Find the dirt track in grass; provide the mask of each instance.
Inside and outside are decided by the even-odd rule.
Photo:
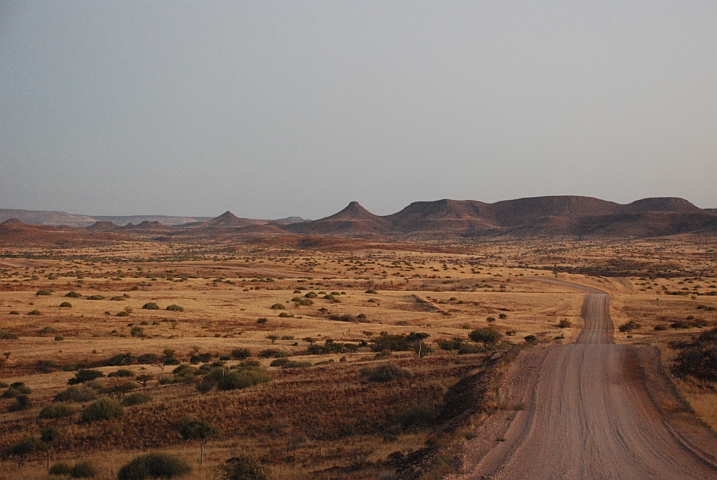
[[[504,437],[478,459],[470,471],[460,477],[465,480],[486,478],[505,479],[645,479],[698,479],[717,478],[717,471],[710,456],[702,451],[687,446],[673,431],[651,398],[640,369],[637,352],[634,347],[613,344],[608,295],[585,287],[586,295],[583,310],[585,327],[575,344],[550,348],[542,358],[532,360],[533,368],[538,371],[532,395],[528,395],[527,410],[516,413]]]

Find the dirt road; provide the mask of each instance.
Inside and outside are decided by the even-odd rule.
[[[542,364],[534,394],[527,410],[518,413],[506,434],[505,439],[480,460],[472,472],[461,477],[466,480],[483,478],[512,479],[717,479],[717,470],[688,448],[673,435],[648,393],[639,369],[637,355],[632,347],[612,344],[612,324],[609,314],[609,296],[582,288],[590,293],[586,295],[583,307],[585,327],[575,344],[551,348]]]

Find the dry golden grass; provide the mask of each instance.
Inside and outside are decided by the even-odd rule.
[[[638,242],[570,241],[503,242],[446,246],[365,244],[347,251],[304,250],[248,244],[188,245],[146,241],[99,247],[11,250],[0,266],[0,331],[19,334],[18,340],[0,340],[1,380],[6,383],[23,382],[32,389],[33,408],[19,412],[6,412],[13,400],[0,400],[0,442],[3,447],[39,430],[34,423],[40,409],[66,387],[74,372],[37,372],[38,361],[94,363],[118,354],[161,353],[172,348],[185,364],[193,353],[228,355],[235,348],[250,348],[254,359],[259,351],[273,347],[292,353],[292,359],[324,364],[303,369],[270,368],[271,359],[257,359],[273,378],[268,384],[236,392],[200,394],[191,384],[156,385],[162,371],[160,364],[130,365],[129,370],[154,376],[147,389],[155,399],[151,406],[132,407],[122,422],[90,427],[56,421],[63,432],[75,438],[54,455],[59,459],[88,459],[97,464],[104,478],[111,478],[122,464],[140,452],[128,448],[125,432],[140,450],[150,447],[179,454],[196,464],[191,478],[209,478],[212,467],[239,451],[252,453],[271,465],[276,478],[374,478],[392,468],[385,461],[392,452],[408,453],[423,447],[431,429],[419,428],[383,439],[397,412],[420,403],[439,409],[445,392],[461,377],[481,364],[482,355],[460,355],[439,350],[437,342],[457,337],[467,341],[470,330],[490,326],[507,335],[503,339],[521,345],[528,334],[537,337],[540,345],[573,342],[583,325],[580,315],[583,294],[573,289],[532,281],[532,277],[557,278],[603,289],[613,295],[612,314],[616,326],[635,319],[643,328],[614,336],[617,342],[657,344],[668,370],[677,352],[668,345],[700,333],[700,329],[654,331],[654,326],[691,315],[717,323],[717,312],[696,309],[697,305],[715,306],[715,243],[712,239],[675,239]],[[434,351],[420,359],[411,351],[381,360],[366,346],[351,354],[307,355],[308,337],[320,345],[327,341],[369,344],[383,331],[393,334],[425,332]],[[209,417],[209,406],[225,433],[208,443],[206,465],[198,470],[198,444],[182,442],[174,425],[185,414]],[[680,381],[676,384],[701,418],[716,427],[714,386]],[[368,384],[358,371],[389,361],[412,371],[414,378],[394,384]],[[1,462],[8,478],[45,478],[44,453],[19,468],[14,460]],[[156,432],[142,432],[138,426],[159,411]],[[314,291],[313,305],[297,307],[291,299]],[[357,452],[370,452],[356,469],[348,469]],[[241,418],[229,413],[234,402],[242,405]],[[141,309],[149,301],[158,304],[159,310]],[[70,290],[82,293],[80,298],[64,297]],[[185,311],[167,311],[168,305],[180,305]],[[570,328],[557,328],[561,319],[572,323]],[[105,375],[120,367],[98,367]],[[52,295],[35,295],[40,289],[52,289]],[[135,327],[143,329],[141,337],[130,334]],[[668,295],[664,292],[688,292],[686,296]],[[104,300],[88,300],[91,295],[102,295]],[[67,300],[73,308],[58,307]],[[322,298],[335,291],[334,300]],[[85,451],[82,441],[94,446]],[[37,309],[42,315],[27,315]]]

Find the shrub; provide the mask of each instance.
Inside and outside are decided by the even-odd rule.
[[[216,478],[219,480],[270,480],[270,472],[268,468],[260,464],[257,460],[252,457],[244,455],[240,455],[229,459],[223,464],[217,467],[217,473]]]
[[[81,369],[76,373],[75,377],[68,380],[68,385],[75,385],[80,383],[84,383],[95,380],[105,375],[101,372],[96,370],[85,369]]]
[[[687,329],[693,327],[692,323],[688,321],[679,320],[674,322],[670,325],[671,328],[676,329]]]
[[[407,351],[413,349],[420,344],[422,340],[429,337],[429,335],[425,333],[410,332],[408,335],[404,334],[399,334],[393,335],[386,332],[381,332],[379,338],[373,340],[374,344],[372,347],[373,350],[379,352],[384,350],[395,351]]]
[[[142,480],[148,478],[168,478],[166,479],[182,476],[192,471],[188,463],[176,456],[164,453],[151,453],[138,457],[121,467],[118,473],[118,480]]]
[[[428,407],[421,405],[411,407],[398,414],[396,418],[397,423],[400,423],[404,430],[413,427],[418,427],[428,425],[433,417],[431,411]]]
[[[11,404],[8,408],[8,412],[13,412],[26,410],[32,407],[32,403],[28,395],[21,394],[15,397],[15,403]]]
[[[18,311],[14,310],[9,312],[9,315],[20,315],[20,313]]]
[[[488,345],[495,345],[501,340],[502,336],[499,332],[491,328],[480,328],[473,331],[469,334],[470,339],[477,343],[482,343],[487,350]]]
[[[203,420],[196,420],[188,418],[185,418],[180,429],[181,436],[186,440],[198,439],[205,440],[219,433],[219,429],[210,423]]]
[[[364,292],[367,294],[377,294],[377,291],[374,289],[368,289]]]
[[[508,318],[507,314],[503,313],[501,313],[500,315],[499,313],[499,318],[502,319],[506,319]]]
[[[289,357],[291,353],[277,349],[266,349],[259,352],[258,356],[262,358],[276,358]]]
[[[536,343],[538,340],[536,336],[534,335],[528,335],[524,337],[524,340],[528,343]]]
[[[251,356],[251,353],[249,349],[245,348],[238,348],[240,349],[236,349],[232,350],[231,354],[234,358],[242,360]]]
[[[49,289],[41,289],[36,292],[36,296],[48,296],[52,295],[52,291]]]
[[[73,468],[70,464],[64,463],[61,462],[53,465],[49,470],[49,475],[64,476],[71,476]]]
[[[107,397],[103,397],[88,405],[81,413],[81,423],[90,423],[107,420],[120,417],[124,414],[124,409],[121,403],[116,400]]]
[[[26,315],[38,316],[42,315],[42,314],[39,310],[35,309],[31,311]]]
[[[137,358],[137,362],[141,364],[150,364],[155,363],[159,360],[159,356],[157,354],[151,353],[147,353],[145,354],[139,355]]]
[[[100,295],[92,295],[86,298],[89,300],[94,300],[92,301],[100,300],[104,300],[105,298],[104,296]]]
[[[126,369],[119,369],[118,371],[112,372],[107,375],[108,378],[121,377],[133,377],[134,373],[130,370]]]
[[[70,474],[72,478],[94,478],[97,474],[97,470],[95,466],[90,462],[85,461],[77,463],[73,466]]]
[[[496,321],[496,319],[494,317],[490,316],[488,317],[486,318],[488,319],[486,319],[488,323],[492,323]]]
[[[159,310],[159,306],[154,302],[147,302],[149,303],[145,303],[142,307],[142,309],[149,310]]]
[[[122,406],[128,407],[148,403],[152,401],[152,397],[148,394],[143,392],[136,392],[128,395],[122,400]]]
[[[368,380],[372,382],[382,383],[405,378],[409,378],[412,376],[410,372],[392,364],[386,364],[388,365],[383,365],[376,368],[366,368],[362,370],[362,374],[368,377]]]
[[[633,320],[631,320],[619,326],[618,329],[620,332],[627,333],[631,332],[633,330],[641,328],[641,325]]]
[[[112,301],[126,301],[126,298],[125,298],[121,296],[114,296],[109,299]]]
[[[17,334],[5,331],[0,331],[0,340],[14,340],[19,338],[19,335]]]
[[[661,331],[668,330],[668,326],[663,324],[658,324],[660,325],[656,325],[654,328],[655,331]]]
[[[184,310],[184,308],[178,305],[174,304],[167,306],[166,309],[166,310],[171,311],[183,312]]]
[[[226,390],[243,389],[255,385],[268,382],[272,379],[265,371],[258,368],[247,368],[239,371],[234,371],[226,373],[218,383],[218,388],[221,390]]]
[[[563,328],[571,328],[572,326],[572,324],[570,320],[566,319],[561,319],[559,323],[558,322],[558,327],[562,329]]]
[[[39,414],[39,419],[51,419],[67,417],[73,416],[76,412],[76,410],[71,404],[63,403],[56,403],[47,406],[42,409]]]
[[[455,337],[457,338],[438,340],[438,346],[443,350],[459,350],[463,344],[463,339]]]
[[[56,395],[53,400],[55,402],[66,402],[70,401],[75,402],[85,402],[93,400],[96,398],[96,393],[93,389],[83,386],[81,387],[73,386]]]
[[[65,302],[67,301],[63,302],[58,306],[61,308],[72,308],[72,304],[69,302]]]
[[[65,297],[74,298],[78,298],[82,297],[82,294],[78,292],[74,291],[71,291],[65,295]]]
[[[46,444],[52,444],[58,441],[61,437],[60,431],[53,427],[48,427],[40,429],[41,437],[41,441]]]
[[[49,373],[60,369],[60,364],[53,360],[39,360],[36,366],[36,370],[41,373]]]
[[[276,310],[283,310],[286,308],[284,304],[278,303],[271,305],[271,309]]]
[[[258,319],[257,320],[256,324],[263,324],[267,323],[268,319],[263,317]]]
[[[463,343],[458,350],[458,355],[472,354],[476,354],[485,352],[485,348],[480,345],[468,343]]]

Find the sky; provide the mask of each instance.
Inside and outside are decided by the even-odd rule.
[[[713,0],[647,1],[314,1],[14,1],[0,0],[0,208],[56,210],[93,215],[133,215],[146,214],[216,216],[227,210],[246,218],[325,217],[355,200],[376,215],[393,214],[412,202],[447,198],[488,202],[543,195],[583,195],[624,203],[647,197],[672,196],[685,198],[703,208],[717,207],[717,5]]]

